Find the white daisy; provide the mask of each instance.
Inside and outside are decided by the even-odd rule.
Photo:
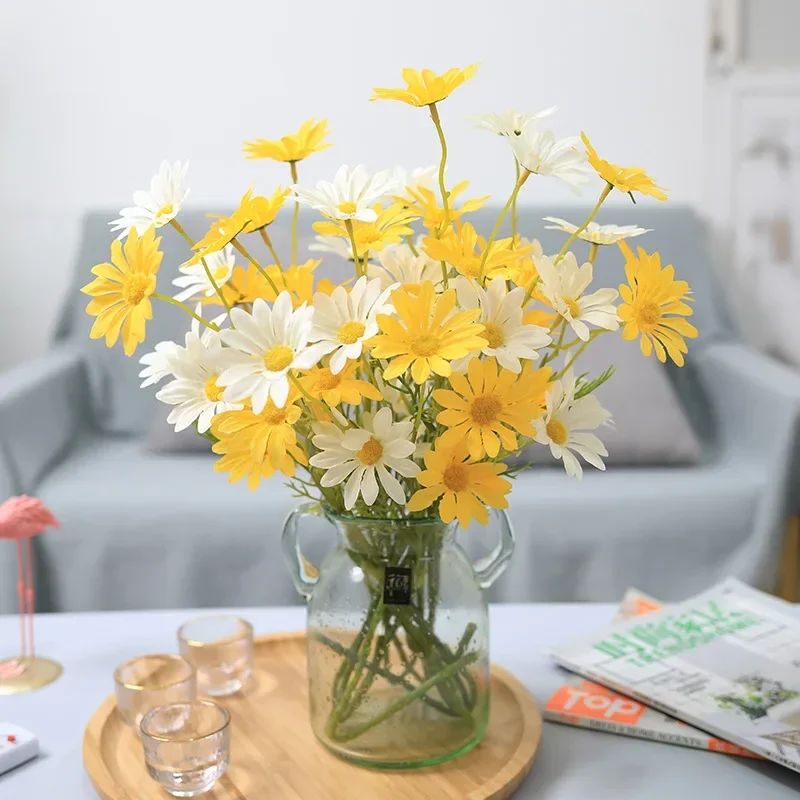
[[[314,189],[305,188],[297,184],[292,185],[289,199],[317,210],[329,218],[342,220],[353,219],[365,222],[374,222],[377,218],[376,212],[369,208],[370,205],[399,188],[388,169],[371,177],[365,166],[359,165],[352,170],[344,164],[337,171],[333,182],[319,181]]]
[[[598,437],[590,432],[611,418],[610,413],[602,407],[593,393],[575,400],[575,378],[572,370],[568,370],[563,379],[552,383],[546,392],[546,411],[544,416],[533,421],[536,442],[549,445],[552,455],[563,460],[567,474],[580,479],[582,475],[582,467],[575,453],[600,470],[606,470],[601,456],[607,456],[608,452]]]
[[[175,356],[180,349],[179,345],[172,341],[163,341],[156,344],[154,350],[140,358],[140,363],[146,367],[139,373],[139,377],[144,379],[140,386],[142,388],[156,384],[169,375],[173,373],[173,364]]]
[[[507,137],[520,135],[527,126],[554,113],[558,107],[554,106],[534,114],[510,110],[499,113],[486,113],[470,118],[476,123],[475,128],[487,130],[498,135]]]
[[[639,236],[652,230],[638,227],[633,225],[619,226],[610,224],[602,225],[591,221],[586,228],[578,234],[578,238],[596,245],[612,245],[623,239]],[[544,221],[555,223],[544,227],[550,230],[559,230],[571,235],[580,227],[560,218],[550,217],[543,217]]]
[[[382,290],[381,282],[378,278],[369,280],[363,275],[349,291],[340,285],[330,295],[315,293],[313,300],[314,309],[313,324],[309,340],[327,348],[325,352],[332,352],[330,363],[331,372],[336,376],[345,366],[348,359],[356,360],[362,356],[363,342],[378,334],[379,330],[376,320],[377,314],[393,314],[394,308],[387,300],[396,283]]]
[[[309,251],[330,253],[338,255],[344,259],[351,261],[355,261],[352,250],[352,246],[349,240],[342,237],[330,235],[316,235],[314,243],[309,245]]]
[[[234,351],[228,355],[230,365],[218,378],[219,385],[226,387],[224,397],[226,402],[237,402],[250,398],[253,411],[260,414],[270,397],[276,407],[283,408],[289,393],[289,369],[310,370],[328,350],[326,345],[308,346],[314,309],[304,304],[293,311],[291,295],[283,290],[271,307],[261,297],[255,300],[251,314],[240,308],[231,309],[231,324],[234,329],[221,331],[222,341]]]
[[[542,130],[537,126],[529,125],[518,136],[508,137],[515,156],[522,167],[536,174],[547,175],[563,180],[574,192],[579,193],[579,187],[589,180],[586,154],[577,148],[581,140],[575,137],[556,140],[552,131]]]
[[[407,501],[402,485],[389,469],[409,478],[416,476],[420,468],[409,457],[415,452],[415,443],[411,441],[413,424],[410,420],[394,423],[390,407],[383,407],[376,413],[371,421],[367,420],[363,428],[351,428],[343,431],[332,423],[315,423],[313,427],[315,434],[312,439],[313,444],[320,452],[310,458],[310,466],[326,470],[320,482],[323,487],[338,486],[346,480],[343,495],[346,510],[352,509],[360,495],[369,507],[376,501],[379,492],[378,479],[389,497],[402,506]]]
[[[481,335],[490,343],[480,351],[487,356],[494,356],[502,367],[518,374],[522,368],[521,359],[536,360],[539,356],[537,349],[549,345],[552,340],[546,329],[540,326],[523,324],[523,304],[526,293],[525,287],[517,287],[508,292],[505,280],[499,279],[491,280],[486,290],[467,278],[459,277],[454,281],[460,309],[481,309],[481,316],[475,321],[486,326]],[[451,363],[453,368],[460,372],[465,369],[475,353]]]
[[[176,300],[183,301],[201,294],[207,297],[215,296],[216,292],[202,263],[198,263],[187,266],[180,266],[179,271],[184,274],[172,281],[174,286],[183,287],[183,291],[175,295]],[[233,245],[228,244],[222,251],[213,252],[203,258],[218,288],[222,286],[230,279],[234,268],[235,254]]]
[[[152,177],[149,191],[136,191],[133,196],[134,206],[121,209],[120,218],[109,223],[112,231],[121,231],[117,238],[121,239],[127,236],[131,228],[135,228],[140,235],[151,226],[159,228],[167,224],[177,216],[190,190],[182,188],[189,162],[176,162],[171,165],[166,160],[161,163],[158,173]]]
[[[552,306],[568,323],[580,339],[587,342],[590,334],[587,323],[609,330],[617,330],[619,326],[619,319],[613,302],[618,298],[618,291],[608,288],[600,289],[590,294],[584,295],[584,291],[592,281],[593,267],[589,261],[579,267],[574,253],[568,252],[556,266],[552,257],[544,256],[539,260],[538,271],[542,281],[537,287]]]
[[[432,259],[422,251],[419,242],[417,242],[417,256],[406,243],[384,248],[378,255],[379,264],[368,263],[366,273],[369,278],[379,278],[384,289],[398,282],[404,285],[413,284],[419,284],[425,281],[431,281],[436,289],[440,289],[443,279],[440,263]]]
[[[390,171],[396,186],[391,194],[409,202],[415,202],[411,192],[423,188],[433,190],[437,180],[438,168],[435,164],[427,167],[418,167],[410,171],[403,167],[397,166]]]
[[[196,421],[198,432],[204,433],[210,429],[213,417],[226,411],[242,409],[242,405],[224,401],[224,389],[217,381],[229,362],[230,348],[223,348],[220,333],[208,328],[199,336],[197,322],[193,322],[192,330],[185,335],[185,347],[179,347],[171,360],[171,371],[175,379],[164,386],[155,396],[159,401],[175,406],[166,420],[175,426],[176,432],[186,429]]]

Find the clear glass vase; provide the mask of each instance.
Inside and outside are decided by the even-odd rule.
[[[465,753],[480,742],[489,720],[489,612],[482,592],[501,574],[513,553],[514,537],[505,511],[492,515],[500,534],[496,549],[474,566],[456,541],[456,526],[437,519],[375,519],[344,516],[310,503],[290,513],[283,530],[283,548],[297,589],[308,601],[308,665],[311,724],[320,742],[343,759],[374,767],[411,768],[438,763]],[[322,514],[338,531],[338,542],[318,570],[300,552],[299,536],[305,517]]]

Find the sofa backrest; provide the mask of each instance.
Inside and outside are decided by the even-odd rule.
[[[84,351],[90,378],[91,413],[97,425],[106,433],[142,435],[150,426],[159,406],[152,389],[139,390],[139,357],[150,351],[157,342],[167,339],[182,342],[190,321],[181,310],[164,303],[154,302],[154,319],[147,324],[147,339],[131,359],[125,356],[120,346],[108,350],[103,340],[88,340],[92,319],[83,311],[89,299],[78,290],[91,280],[90,267],[109,260],[109,249],[113,238],[107,222],[117,216],[116,210],[88,212],[84,219],[82,237],[72,283],[57,330],[57,338],[73,340]],[[630,242],[633,247],[640,244],[649,251],[660,250],[664,264],[673,263],[679,276],[691,282],[695,304],[694,322],[701,332],[701,342],[726,335],[728,328],[722,313],[707,252],[705,228],[694,213],[685,207],[641,206],[602,209],[597,221],[641,225],[655,230]],[[574,206],[561,208],[520,208],[520,233],[541,239],[546,253],[557,252],[566,237],[562,232],[544,230],[543,215],[557,216],[578,224],[590,209]],[[188,247],[175,230],[168,226],[160,230],[164,255],[158,278],[159,292],[175,294],[170,281],[179,274],[178,265],[188,258]],[[595,267],[595,287],[615,286],[624,280],[623,259],[617,247],[600,248]],[[288,213],[270,227],[271,236],[280,256],[288,260],[290,237]],[[202,213],[185,209],[179,220],[192,237],[198,239],[207,229],[210,220]],[[318,217],[301,214],[299,260],[321,255],[307,251],[314,235],[309,226]],[[481,232],[488,233],[496,218],[497,208],[484,208],[469,218]],[[346,265],[335,256],[328,256],[318,273],[342,280],[346,275]],[[676,386],[688,406],[696,402],[696,387],[688,371]],[[249,236],[247,248],[264,263],[270,262],[259,236]],[[586,243],[575,244],[576,255],[586,254]]]

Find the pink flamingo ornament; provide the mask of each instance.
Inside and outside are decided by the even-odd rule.
[[[9,498],[0,507],[0,539],[16,540],[17,554],[17,587],[19,603],[21,631],[21,649],[19,658],[0,662],[0,680],[17,678],[25,671],[28,665],[36,663],[34,629],[35,593],[33,578],[32,549],[32,537],[42,533],[47,526],[59,527],[59,523],[47,507],[38,499],[23,495]]]

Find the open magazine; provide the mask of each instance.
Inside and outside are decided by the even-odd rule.
[[[616,622],[596,634],[552,649],[550,655],[565,668],[698,728],[790,768],[800,772],[800,624],[789,605],[731,578],[693,599],[642,616]]]
[[[544,718],[550,721],[607,732],[740,756],[761,758],[756,754],[718,738],[600,685],[572,675],[549,699],[543,709]],[[664,608],[660,602],[635,589],[630,589],[626,592],[614,621],[644,615]]]

